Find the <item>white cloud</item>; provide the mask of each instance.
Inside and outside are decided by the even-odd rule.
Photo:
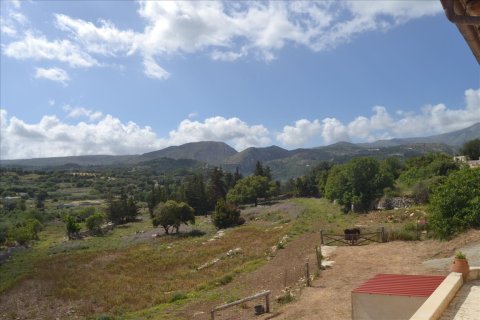
[[[75,19],[63,14],[55,14],[55,21],[57,28],[58,28],[69,33],[74,41],[80,44],[88,52],[106,55],[111,55],[122,54],[131,55],[135,50],[138,34],[130,30],[121,31],[114,26],[110,21],[102,20],[99,27],[95,26],[92,22],[88,22],[80,19]]]
[[[292,146],[302,146],[311,139],[318,135],[322,133],[322,123],[318,120],[310,121],[306,119],[303,119],[296,121],[294,126],[285,126],[282,133],[277,134],[276,139],[285,145]]]
[[[61,40],[49,41],[45,36],[36,36],[29,32],[28,32],[22,40],[15,41],[8,44],[3,47],[3,54],[9,57],[22,60],[28,59],[41,60],[56,60],[66,63],[72,67],[90,67],[98,64],[98,62],[88,54],[81,50],[79,46],[67,40]]]
[[[15,117],[7,118],[7,113],[2,109],[1,114],[1,158],[6,159],[76,155],[99,154],[127,154],[140,153],[160,149],[167,145],[165,141],[157,137],[150,127],[141,127],[132,122],[123,123],[118,119],[108,115],[94,123],[88,123],[82,122],[72,125],[67,124],[61,121],[55,116],[44,116],[38,123],[28,124]]]
[[[223,141],[228,143],[238,150],[242,150],[251,146],[266,146],[271,142],[269,130],[262,125],[256,125],[250,126],[238,118],[235,117],[227,119],[223,117],[218,116],[209,118],[202,122],[186,119],[181,122],[176,130],[170,131],[169,136],[169,143],[175,145],[191,142],[200,141]]]
[[[66,86],[68,82],[70,79],[68,73],[64,70],[60,68],[51,68],[47,69],[41,68],[36,68],[35,78],[40,78],[47,79],[53,81],[58,82]]]
[[[480,122],[480,89],[467,89],[465,93],[465,108],[451,109],[442,104],[424,106],[421,113],[405,112],[395,112],[394,116],[390,115],[385,107],[377,106],[373,107],[373,114],[370,118],[360,115],[346,125],[335,118],[316,119],[312,121],[305,119],[296,121],[293,126],[289,125],[285,126],[282,131],[276,135],[277,140],[287,147],[300,147],[308,143],[327,144],[340,141],[348,141],[361,142],[382,139],[423,136],[443,133],[458,130]]]
[[[153,57],[149,56],[150,57],[145,57],[143,61],[144,67],[144,72],[146,76],[155,79],[159,79],[164,80],[169,78],[170,77],[170,73],[168,72],[159,65],[156,62]]]
[[[98,111],[95,111],[81,107],[72,107],[69,105],[64,105],[63,110],[67,112],[67,117],[70,118],[74,118],[85,117],[89,119],[90,121],[94,121],[99,119],[103,116],[102,112]]]
[[[264,2],[176,1],[139,1],[138,13],[144,23],[144,30],[140,32],[129,29],[121,30],[110,21],[101,20],[96,24],[92,22],[73,18],[63,14],[54,14],[55,25],[60,31],[64,31],[69,39],[50,41],[41,35],[33,36],[30,31],[24,39],[5,45],[4,54],[16,59],[45,59],[61,61],[75,67],[89,67],[99,64],[91,55],[99,55],[110,58],[139,54],[143,60],[144,73],[149,77],[156,79],[167,79],[170,74],[156,60],[173,55],[205,53],[214,60],[233,61],[251,56],[267,61],[275,59],[276,53],[288,44],[304,46],[314,51],[328,50],[350,41],[362,33],[376,31],[384,31],[413,19],[437,14],[443,10],[439,1],[375,1],[371,3],[363,1],[330,1],[287,2],[271,1]],[[16,32],[14,28],[9,26],[4,28],[2,23],[3,33],[12,34]],[[18,20],[22,20],[21,16],[17,16]]]
[[[1,136],[0,145],[0,159],[9,159],[79,155],[108,154],[130,154],[141,153],[160,149],[172,145],[205,140],[225,141],[240,150],[250,146],[264,146],[270,143],[269,133],[267,129],[259,124],[251,126],[237,118],[211,117],[202,122],[184,120],[178,125],[177,129],[170,132],[168,138],[159,137],[149,126],[142,127],[133,122],[124,123],[117,118],[108,115],[104,116],[97,112],[83,108],[64,106],[69,118],[86,117],[92,122],[79,122],[75,124],[68,124],[61,121],[56,115],[45,116],[37,123],[28,123],[13,116],[8,119],[6,110],[0,109]]]

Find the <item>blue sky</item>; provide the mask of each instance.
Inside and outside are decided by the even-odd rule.
[[[1,126],[0,155],[2,159],[93,154],[135,154],[193,141],[209,140],[224,141],[239,150],[252,146],[278,145],[289,149],[324,145],[343,140],[357,142],[386,138],[429,135],[460,129],[480,121],[480,76],[478,64],[458,30],[445,18],[439,1],[377,1],[263,2],[73,1],[1,1]]]

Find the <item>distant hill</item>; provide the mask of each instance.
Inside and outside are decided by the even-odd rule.
[[[246,173],[253,171],[258,160],[259,161],[264,162],[276,159],[281,159],[290,156],[292,152],[277,146],[269,146],[271,147],[260,148],[250,147],[227,158],[223,165],[226,167],[234,170],[237,166],[241,172]]]
[[[464,129],[442,134],[425,137],[405,138],[400,139],[382,140],[377,141],[370,143],[361,143],[358,145],[369,147],[389,147],[403,145],[407,144],[430,143],[445,144],[457,148],[461,147],[465,142],[478,138],[480,138],[480,122],[473,125]]]
[[[431,152],[441,152],[452,154],[464,143],[469,140],[480,137],[480,122],[468,128],[444,134],[427,137],[385,140],[380,140],[375,142],[355,144],[348,142],[339,142],[331,145],[314,148],[303,148],[292,150],[287,150],[277,146],[258,148],[251,147],[239,152],[223,142],[208,141],[189,143],[139,155],[112,156],[104,155],[61,157],[14,160],[0,160],[0,166],[21,167],[28,169],[46,169],[50,168],[79,170],[86,167],[92,169],[115,166],[138,168],[150,167],[154,172],[178,170],[191,170],[206,169],[212,166],[219,166],[228,171],[233,171],[238,167],[243,174],[247,175],[253,172],[257,160],[271,167],[273,176],[277,179],[284,180],[305,174],[313,166],[322,161],[328,161],[338,163],[343,163],[355,157],[373,157],[381,159],[393,156],[401,158],[407,158]]]
[[[204,142],[199,142],[189,143],[178,146],[173,146],[160,150],[143,154],[136,161],[146,161],[160,158],[183,159],[191,159],[204,162],[215,165],[219,165],[225,163],[226,159],[238,153],[237,151],[225,143],[221,142],[206,141]]]
[[[30,159],[8,160],[1,160],[0,163],[3,166],[15,166],[27,168],[45,168],[62,166],[68,168],[81,166],[107,166],[131,163],[138,156],[132,155],[121,155],[117,156],[109,155],[87,155],[83,156],[73,156],[61,157],[39,158]]]

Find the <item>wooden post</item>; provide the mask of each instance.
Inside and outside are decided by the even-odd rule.
[[[305,266],[306,274],[306,283],[307,287],[311,287],[310,280],[309,263],[307,259]]]
[[[322,268],[322,264],[323,256],[321,251],[321,247],[317,246],[315,246],[316,253],[317,265],[319,272]]]
[[[321,244],[322,246],[324,244],[323,231],[324,230],[320,230]]]
[[[384,228],[382,225],[381,230],[381,241],[382,243],[385,242],[385,235]]]
[[[270,313],[270,301],[269,297],[270,293],[268,293],[268,295],[267,293],[265,297],[266,301],[265,299],[266,303],[266,313]]]
[[[212,310],[211,313],[211,320],[215,320],[214,319],[215,315],[214,317],[215,310]]]

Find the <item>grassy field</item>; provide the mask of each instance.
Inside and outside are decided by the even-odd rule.
[[[10,296],[13,300],[16,294],[28,302],[29,295],[42,295],[38,303],[46,305],[52,300],[74,306],[77,315],[94,319],[100,315],[114,316],[121,319],[173,319],[173,313],[203,301],[217,301],[221,303],[232,301],[241,297],[240,293],[232,291],[226,297],[220,288],[235,280],[239,274],[248,273],[268,263],[268,258],[272,246],[276,246],[283,236],[288,235],[289,242],[306,233],[317,232],[321,229],[331,232],[339,232],[363,219],[357,215],[341,213],[339,207],[323,199],[291,199],[271,207],[263,206],[244,210],[242,214],[248,222],[242,226],[225,230],[223,236],[219,237],[209,217],[198,217],[196,225],[185,230],[179,235],[152,237],[154,233],[162,231],[152,227],[148,214],[144,213],[141,221],[118,227],[104,236],[72,241],[66,241],[64,225],[61,221],[48,224],[33,247],[18,253],[8,262],[0,267],[0,299],[0,312],[6,309],[13,318],[20,315],[14,306],[5,306]],[[37,292],[22,292],[28,281],[40,284],[41,290]],[[227,251],[240,248],[239,252],[228,256]],[[29,308],[24,306],[22,315],[28,315]],[[43,314],[44,319],[55,314]]]

